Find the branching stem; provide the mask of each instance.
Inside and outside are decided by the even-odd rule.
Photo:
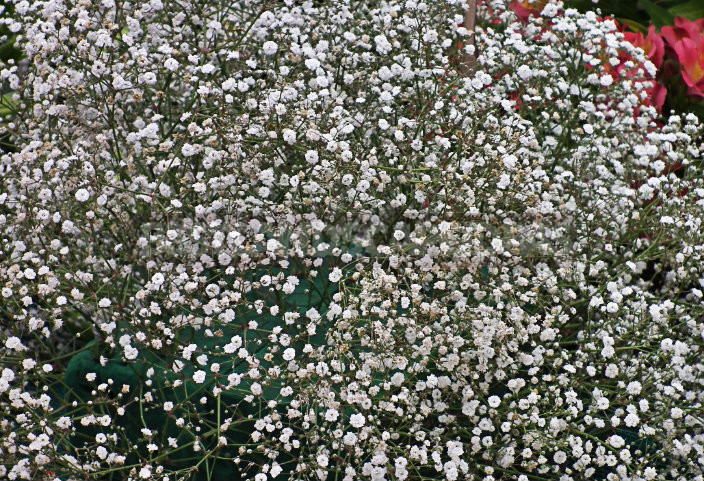
[[[473,53],[467,53],[465,57],[464,66],[465,73],[470,73],[474,71],[477,65],[477,53],[475,38],[477,0],[467,0],[467,7],[465,12],[464,27],[468,30],[469,34],[467,41],[467,46],[473,46]]]

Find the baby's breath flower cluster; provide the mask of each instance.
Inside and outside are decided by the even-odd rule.
[[[0,72],[16,108],[2,126],[16,147],[0,156],[0,479],[57,480],[427,480],[704,480],[704,166],[700,154],[701,128],[695,116],[662,120],[646,98],[653,65],[618,32],[613,22],[546,2],[541,15],[521,24],[504,0],[493,0],[480,5],[476,68],[467,69],[461,59],[469,52],[462,0],[214,1],[22,0],[3,22],[16,35],[27,62],[5,65]]]

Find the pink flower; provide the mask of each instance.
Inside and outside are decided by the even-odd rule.
[[[673,46],[678,58],[682,75],[685,82],[689,88],[687,93],[704,98],[704,42],[700,37],[699,43],[689,38],[683,38]]]
[[[682,76],[688,87],[688,94],[704,98],[704,18],[693,22],[678,16],[675,20],[675,27],[666,26],[662,28],[662,35],[676,54],[678,59]]]
[[[640,33],[624,32],[624,38],[633,45],[640,48],[645,52],[646,56],[655,66],[658,70],[662,67],[665,50],[665,44],[662,37],[655,32],[655,28],[651,26],[646,37]],[[634,61],[633,57],[624,51],[619,53],[620,62],[617,66],[613,66],[608,62],[604,62],[603,67],[605,72],[610,73],[614,81],[619,81],[623,74],[627,78],[633,78],[636,74],[639,67],[627,69],[626,65],[628,61]],[[661,111],[663,105],[667,94],[667,89],[661,84],[656,81],[655,76],[646,73],[646,80],[652,82],[653,86],[646,89],[647,97],[643,102],[647,105],[651,105],[656,107],[658,111]],[[610,19],[618,25],[620,31],[622,27],[616,20]]]
[[[667,92],[667,88],[663,85],[659,83],[654,80],[651,81],[655,84],[653,86],[646,89],[645,90],[648,96],[644,101],[644,104],[656,107],[657,111],[661,112],[666,98]]]
[[[700,19],[694,22],[682,17],[677,17],[675,20],[675,26],[666,26],[662,28],[661,33],[669,45],[673,47],[683,39],[688,38],[700,43],[704,37],[704,19]]]
[[[645,53],[647,57],[655,66],[659,70],[663,64],[665,49],[665,44],[662,36],[655,32],[655,27],[651,25],[645,38],[642,33],[634,33],[628,32],[624,33],[625,39],[633,45],[642,49]],[[654,105],[660,112],[664,102],[668,90],[661,84],[652,79],[654,85],[646,90],[648,97],[645,102],[648,105]],[[624,58],[622,61],[631,59]]]
[[[636,33],[626,32],[624,35],[626,40],[635,46],[641,48],[645,53],[647,57],[658,69],[662,66],[665,48],[665,45],[662,36],[655,32],[655,28],[652,24],[649,29],[646,37],[644,37],[642,33]]]
[[[542,10],[548,2],[548,0],[515,0],[510,4],[510,9],[514,11],[522,21],[528,21],[530,15],[539,16]]]

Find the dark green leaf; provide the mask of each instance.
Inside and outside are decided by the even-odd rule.
[[[13,99],[13,93],[11,92],[5,94],[0,97],[0,116],[5,116],[14,113],[16,107],[15,103]]]
[[[667,25],[673,25],[675,17],[671,12],[649,0],[638,0],[638,7],[646,11],[651,18],[654,25],[659,29]]]
[[[631,30],[635,32],[639,32],[644,34],[648,32],[648,27],[634,20],[626,18],[619,17],[615,19],[624,24]]]
[[[704,18],[704,1],[700,0],[689,0],[691,1],[672,7],[668,10],[672,15],[684,17],[692,21]]]

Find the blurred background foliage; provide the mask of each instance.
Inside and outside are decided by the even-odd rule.
[[[19,60],[21,56],[19,50],[14,46],[15,35],[10,32],[6,25],[2,24],[0,26],[0,60],[6,62],[10,59]],[[5,1],[0,1],[0,17],[7,18],[12,18],[14,11],[12,3]]]

